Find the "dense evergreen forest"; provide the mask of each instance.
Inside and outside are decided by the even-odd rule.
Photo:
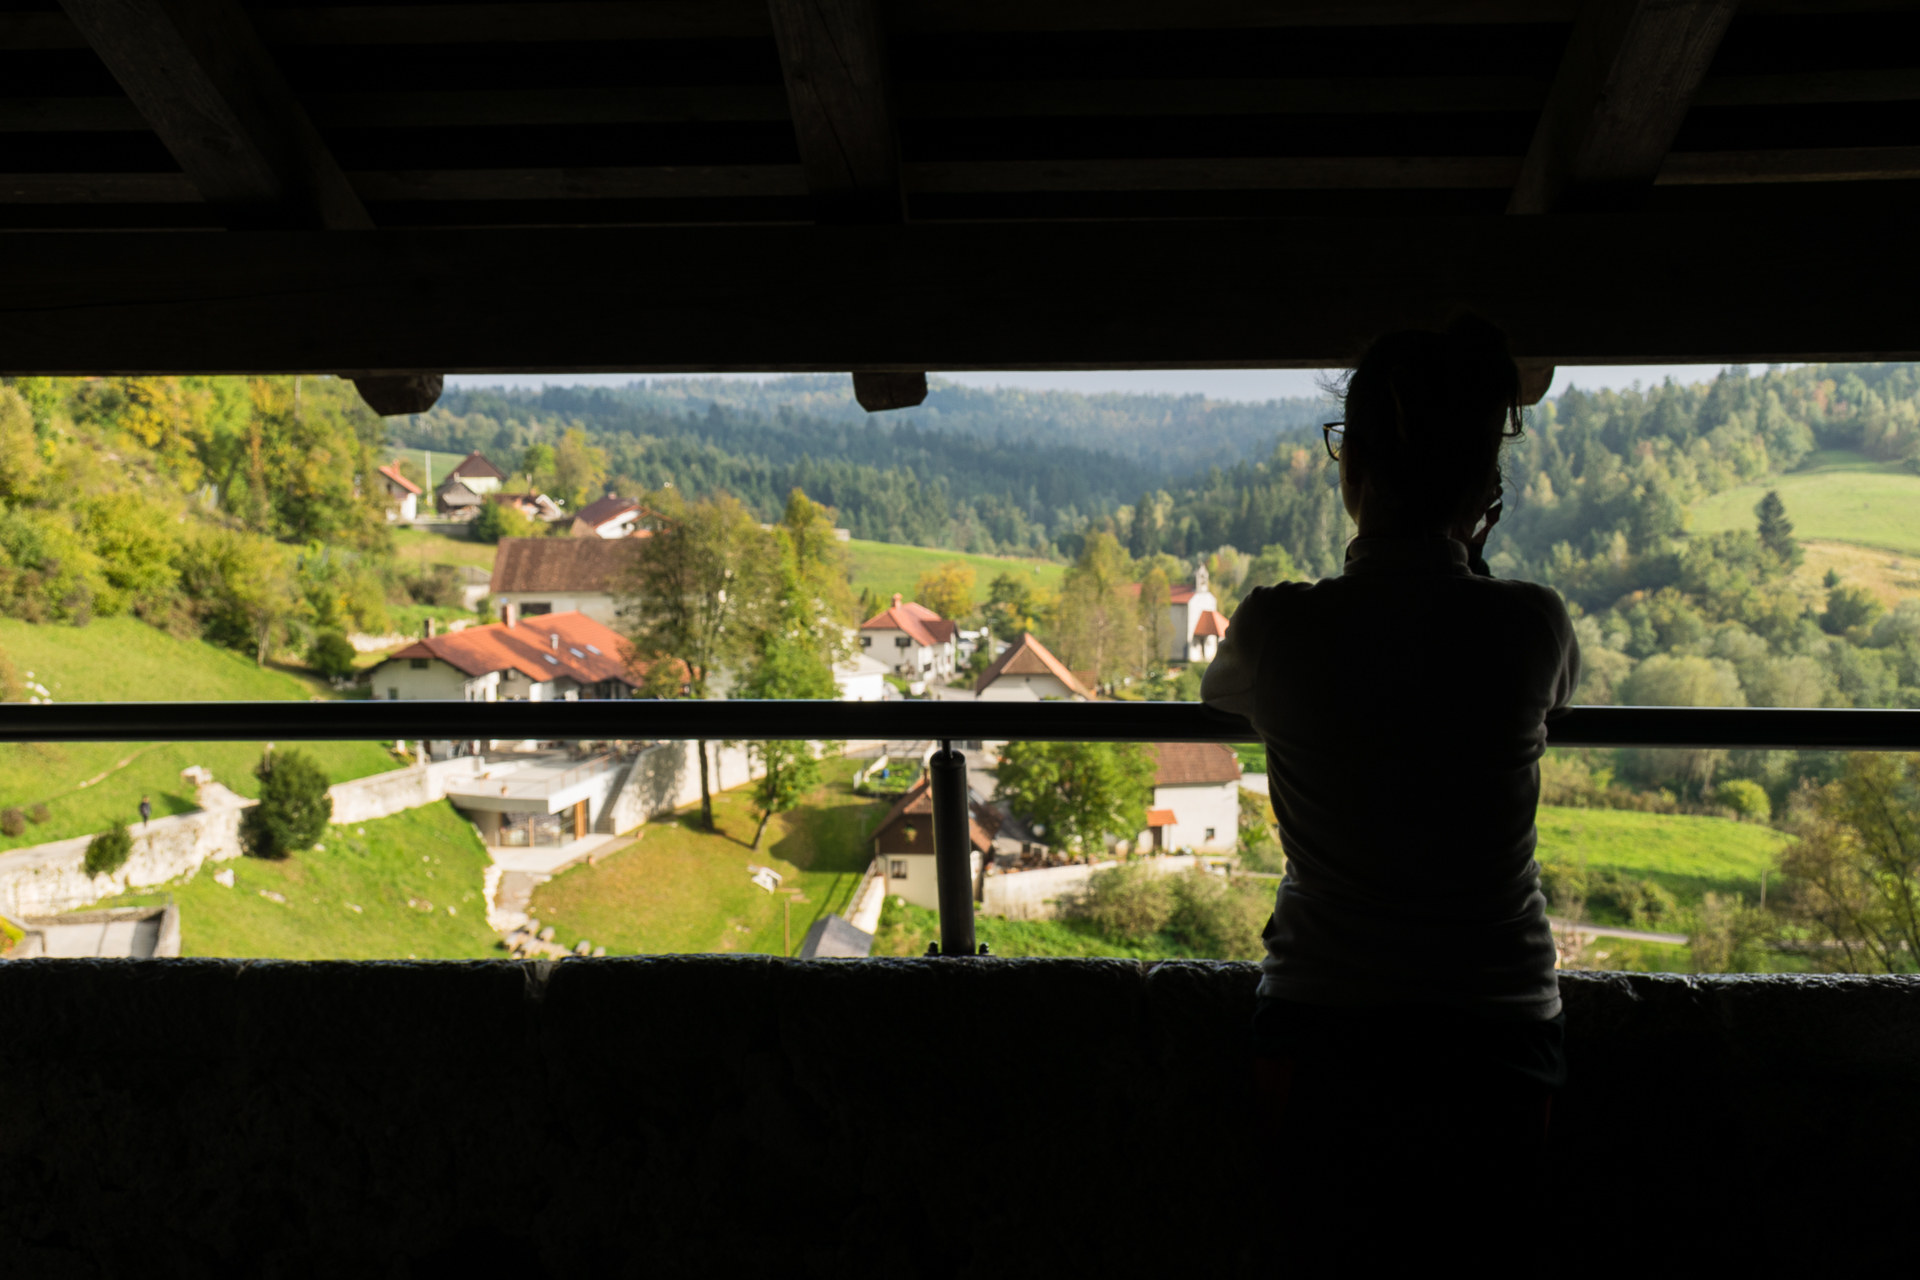
[[[1321,420],[1324,402],[1307,398],[1256,405],[1207,401],[1201,397],[1097,395],[969,389],[934,379],[926,405],[890,414],[870,416],[855,403],[846,376],[806,376],[757,382],[719,379],[663,379],[619,389],[556,387],[535,391],[476,390],[450,393],[433,412],[396,423],[397,444],[457,451],[481,450],[508,466],[532,445],[555,442],[572,427],[605,453],[613,488],[636,491],[672,485],[692,494],[726,490],[772,520],[795,487],[832,506],[857,537],[979,552],[1076,553],[1088,527],[1112,517],[1131,497],[1213,464],[1263,454],[1278,435]]]

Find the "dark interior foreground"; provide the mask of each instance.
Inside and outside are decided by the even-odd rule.
[[[661,958],[514,964],[31,961],[1,966],[0,1256],[18,1276],[689,1275],[893,1276],[1266,1275],[1288,1215],[1259,1195],[1252,1129],[1244,1041],[1256,971],[1242,964],[1037,960],[792,962],[767,959]],[[1556,1108],[1554,1160],[1489,1199],[1489,1225],[1518,1206],[1546,1217],[1569,1262],[1670,1263],[1689,1243],[1723,1264],[1748,1253],[1832,1264],[1866,1260],[1900,1244],[1920,1123],[1920,981],[1908,978],[1699,978],[1565,975],[1572,1081]],[[1409,1244],[1384,1220],[1352,1257]]]

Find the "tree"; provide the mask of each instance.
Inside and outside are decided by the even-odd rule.
[[[1055,849],[1081,849],[1089,853],[1103,846],[1108,834],[1129,838],[1146,827],[1146,811],[1152,799],[1156,763],[1151,747],[1137,743],[1013,742],[1003,750],[998,775],[998,797],[1009,801],[1015,811],[1040,827],[1047,843]]]
[[[336,629],[317,633],[307,651],[308,664],[314,670],[330,680],[341,680],[352,673],[357,652],[344,634]]]
[[[270,748],[262,757],[253,774],[261,783],[259,802],[242,813],[240,828],[242,844],[250,856],[280,860],[293,851],[311,846],[325,830],[332,817],[333,807],[325,772],[309,754],[298,750],[276,753]]]
[[[31,409],[26,400],[12,387],[0,386],[0,499],[18,501],[26,497],[34,486],[42,470],[39,445]]]
[[[513,505],[485,500],[474,520],[474,534],[478,540],[497,543],[502,537],[544,537],[551,531],[547,524],[526,514]]]
[[[1303,576],[1285,546],[1277,543],[1264,547],[1251,563],[1248,569],[1245,581],[1249,587],[1274,585],[1280,583],[1300,580]]]
[[[1093,669],[1097,680],[1110,681],[1140,669],[1145,646],[1137,603],[1131,591],[1132,569],[1130,558],[1111,533],[1099,532],[1089,537],[1079,559],[1067,574],[1054,615],[1049,647],[1073,670]]]
[[[963,561],[947,561],[919,575],[915,591],[915,600],[943,618],[957,620],[964,618],[974,611],[975,570]]]
[[[1790,886],[1788,913],[1833,946],[1814,951],[1815,963],[1849,973],[1911,972],[1920,961],[1920,754],[1858,753],[1846,757],[1840,778],[1819,788],[1804,783],[1786,828],[1798,838],[1780,853],[1780,867]]]
[[[993,635],[1005,643],[1014,643],[1023,633],[1041,630],[1040,615],[1043,611],[1038,603],[1030,576],[1009,571],[998,574],[990,583],[988,598],[983,611]]]
[[[1783,502],[1775,490],[1769,490],[1753,509],[1758,521],[1758,531],[1761,542],[1788,566],[1798,566],[1802,559],[1802,551],[1793,536],[1794,526],[1787,516]]]
[[[130,833],[125,823],[117,822],[106,831],[94,836],[89,842],[85,852],[83,868],[89,877],[112,874],[120,869],[129,860],[132,844]]]
[[[591,445],[585,430],[576,426],[565,431],[558,446],[554,449],[552,466],[556,488],[570,508],[576,509],[594,500],[604,486],[608,469],[608,457],[605,450]]]
[[[544,482],[552,484],[556,473],[557,455],[552,445],[536,442],[528,446],[521,457],[516,473],[524,476],[530,490],[541,490]]]
[[[651,494],[647,503],[661,515],[661,528],[639,544],[618,592],[622,615],[629,620],[630,667],[645,682],[650,671],[681,669],[689,696],[706,699],[718,669],[754,656],[774,605],[779,550],[744,505],[724,494],[689,504],[677,488]],[[706,739],[698,741],[703,826],[714,831]],[[656,679],[645,686],[657,696],[673,696]]]
[[[813,502],[797,487],[790,492],[781,523],[774,531],[780,545],[783,578],[782,598],[788,602],[790,624],[809,630],[830,662],[846,657],[851,645],[844,628],[872,614],[857,612],[852,598],[845,546],[836,535],[833,509]]]
[[[197,603],[208,638],[234,648],[253,651],[257,665],[264,665],[275,639],[304,606],[288,550],[275,543],[229,529],[208,531],[183,548],[180,582],[189,597]]]

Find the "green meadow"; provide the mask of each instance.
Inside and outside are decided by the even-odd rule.
[[[1588,866],[1591,870],[1614,869],[1637,878],[1651,879],[1668,889],[1685,905],[1697,903],[1707,892],[1743,894],[1750,902],[1758,899],[1762,872],[1770,870],[1788,837],[1768,826],[1724,818],[1614,810],[1541,806],[1538,812],[1539,861]]]
[[[1778,491],[1799,538],[1841,541],[1920,555],[1920,476],[1898,463],[1879,462],[1846,451],[1821,451],[1798,470],[1707,497],[1693,506],[1690,529],[1701,534],[1754,527],[1753,507],[1769,489]]]
[[[854,540],[847,545],[854,593],[869,589],[886,601],[896,592],[911,600],[920,575],[948,562],[961,561],[973,569],[976,576],[975,600],[984,600],[991,580],[1000,574],[1011,572],[1027,578],[1035,587],[1057,592],[1065,573],[1066,565],[1029,560],[970,554],[897,544]]]

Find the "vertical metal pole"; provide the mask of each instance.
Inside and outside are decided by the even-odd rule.
[[[968,790],[965,757],[945,740],[929,760],[934,813],[936,871],[941,931],[941,954],[950,957],[976,954]]]

